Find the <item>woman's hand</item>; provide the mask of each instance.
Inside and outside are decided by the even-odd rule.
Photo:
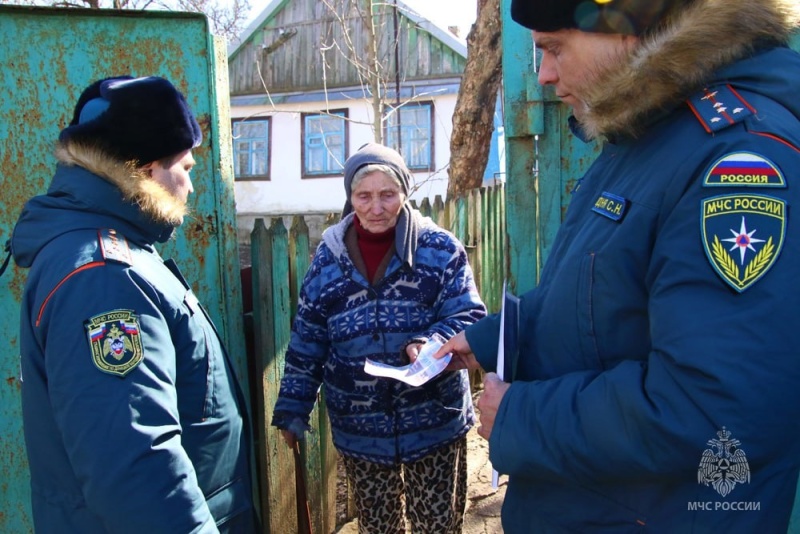
[[[420,350],[424,343],[412,343],[406,346],[405,352],[407,356],[412,364],[417,360]]]
[[[297,439],[293,432],[286,430],[281,430],[282,437],[288,446],[293,449],[297,443]]]
[[[482,369],[471,350],[466,338],[465,333],[462,331],[448,341],[435,353],[433,357],[439,359],[443,357],[448,353],[452,353],[452,358],[446,369],[447,370],[476,369]]]

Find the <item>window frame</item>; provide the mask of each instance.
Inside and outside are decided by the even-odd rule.
[[[301,115],[301,179],[309,179],[339,177],[343,176],[344,171],[343,167],[345,162],[349,156],[349,133],[348,108],[341,108],[315,112],[302,112]],[[342,167],[334,172],[326,172],[330,169],[320,172],[308,172],[307,167],[306,119],[313,116],[324,117],[330,117],[334,115],[340,116],[342,122],[343,146],[341,163]]]
[[[405,103],[399,106],[387,105],[388,110],[385,115],[395,109],[399,109],[396,113],[402,114],[404,109],[427,107],[429,111],[429,160],[427,165],[420,165],[412,166],[407,156],[402,152],[403,142],[403,122],[400,123],[400,147],[394,146],[390,143],[389,132],[390,128],[389,124],[389,120],[384,120],[384,134],[385,144],[400,152],[404,159],[410,171],[415,172],[435,171],[435,165],[435,104],[433,100],[424,100]],[[399,114],[398,117],[403,118]]]
[[[247,181],[271,181],[272,145],[272,116],[251,117],[235,118],[231,119],[232,151],[234,181],[244,182]],[[266,142],[266,175],[259,174],[237,175],[236,170],[237,155],[236,144],[237,140],[235,131],[236,125],[248,122],[266,122],[267,128],[266,133],[267,137]]]

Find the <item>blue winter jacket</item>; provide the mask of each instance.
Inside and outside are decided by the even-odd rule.
[[[516,376],[500,405],[490,439],[490,461],[499,472],[510,475],[502,513],[504,533],[773,533],[786,532],[795,496],[800,466],[800,319],[800,219],[792,210],[800,205],[800,56],[785,48],[771,48],[716,70],[707,85],[670,112],[654,114],[636,137],[620,135],[606,145],[576,189],[537,287],[522,297],[520,327],[521,347]],[[495,370],[499,320],[493,316],[467,328],[467,340],[485,370]]]
[[[475,422],[467,371],[445,372],[419,387],[414,387],[394,379],[369,375],[364,372],[365,359],[396,366],[408,365],[408,359],[403,349],[410,340],[426,340],[436,333],[448,339],[485,315],[485,308],[478,295],[464,248],[455,237],[413,211],[421,226],[413,268],[401,263],[396,254],[392,255],[383,277],[372,286],[354,265],[345,241],[346,230],[352,231],[353,213],[325,232],[304,280],[272,424],[288,430],[297,418],[306,425],[322,383],[335,446],[342,454],[386,465],[412,462],[465,435]]]
[[[119,188],[82,167],[59,165],[47,194],[29,200],[15,228],[11,247],[18,265],[30,268],[22,301],[20,341],[24,432],[30,468],[33,517],[37,533],[78,534],[123,533],[254,533],[249,460],[242,398],[221,341],[212,323],[172,260],[163,261],[152,244],[168,239],[174,228],[145,217],[137,205],[122,200]]]

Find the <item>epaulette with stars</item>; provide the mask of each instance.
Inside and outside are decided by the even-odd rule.
[[[108,229],[104,228],[99,230],[99,241],[102,255],[104,260],[110,260],[129,265],[133,265],[133,260],[130,248],[125,237],[118,233],[113,229]]]
[[[730,85],[719,85],[705,89],[691,98],[686,102],[707,133],[712,134],[738,123],[755,113],[755,109]]]

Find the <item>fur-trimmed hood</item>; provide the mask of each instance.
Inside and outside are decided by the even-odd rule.
[[[169,224],[178,227],[187,213],[187,207],[146,174],[130,165],[109,157],[102,151],[78,144],[66,142],[57,144],[56,155],[58,161],[67,166],[80,166],[105,179],[121,190],[123,200],[137,204],[144,214],[157,223]]]
[[[109,157],[101,151],[73,143],[58,144],[56,155],[59,163],[47,194],[34,197],[27,202],[14,229],[12,237],[12,252],[16,263],[22,267],[29,267],[41,248],[58,236],[73,230],[107,228],[114,229],[142,247],[167,241],[186,213],[186,207],[147,175],[132,167]]]
[[[717,71],[769,44],[780,45],[787,43],[791,32],[800,23],[800,11],[795,0],[698,0],[692,5],[684,9],[661,29],[641,39],[632,52],[622,62],[603,72],[587,94],[585,111],[580,122],[585,134],[592,138],[603,136],[638,136],[653,118],[676,107],[692,94],[713,80]]]

